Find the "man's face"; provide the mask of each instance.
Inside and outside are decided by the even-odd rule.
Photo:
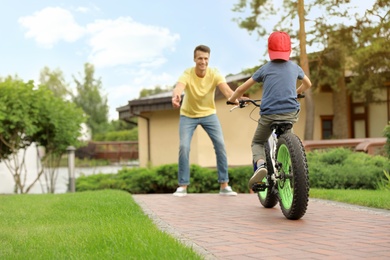
[[[196,64],[196,68],[202,71],[206,70],[208,66],[209,57],[209,53],[200,51],[198,49],[195,54],[194,60]]]

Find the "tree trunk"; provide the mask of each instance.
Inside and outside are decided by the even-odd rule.
[[[298,5],[299,27],[300,53],[300,64],[303,70],[308,77],[310,77],[310,72],[307,53],[306,50],[306,42],[305,21],[304,0],[298,0]],[[305,127],[304,140],[312,140],[314,135],[314,121],[315,117],[314,110],[314,104],[312,96],[312,91],[310,89],[305,92],[306,116]]]
[[[333,111],[334,115],[333,122],[333,138],[338,139],[344,139],[349,138],[349,131],[348,124],[349,126],[348,113],[347,91],[343,72],[341,76],[338,81],[338,86],[337,90],[333,90]]]

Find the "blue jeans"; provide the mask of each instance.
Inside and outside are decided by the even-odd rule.
[[[216,156],[218,176],[218,183],[225,183],[229,181],[228,176],[228,168],[227,157],[222,130],[219,120],[216,114],[213,114],[209,116],[197,118],[192,118],[181,115],[180,118],[179,129],[180,139],[179,156],[178,179],[179,186],[190,184],[190,164],[189,162],[190,146],[193,134],[198,125],[201,125],[210,138],[213,144]]]

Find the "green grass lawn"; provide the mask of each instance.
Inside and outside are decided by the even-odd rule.
[[[347,190],[335,189],[331,190],[327,189],[310,189],[310,197],[347,203],[357,205],[376,208],[385,209],[390,210],[390,190]]]
[[[159,230],[149,218],[135,202],[130,194],[123,191],[113,190],[61,194],[23,195],[6,195],[0,196],[0,259],[4,260],[13,259],[67,259],[187,259],[203,259],[196,252],[168,234]],[[332,190],[310,189],[310,197],[330,200],[377,208],[390,209],[390,191],[382,190]]]
[[[203,259],[195,251],[185,246],[171,236],[159,230],[134,201],[129,193],[121,191],[108,190],[102,191],[60,194],[54,195],[49,194],[37,195],[8,195],[0,196],[0,259],[57,259],[192,259]]]

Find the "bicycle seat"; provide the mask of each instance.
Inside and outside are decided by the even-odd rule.
[[[285,132],[289,130],[293,127],[293,123],[290,121],[275,121],[270,125],[271,131],[276,130],[276,133],[278,136]]]

